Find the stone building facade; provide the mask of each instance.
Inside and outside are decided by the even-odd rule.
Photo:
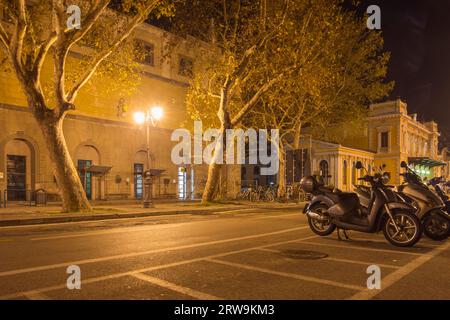
[[[155,197],[187,199],[200,197],[206,181],[207,165],[185,166],[177,166],[171,162],[171,150],[175,143],[171,141],[171,134],[174,129],[179,128],[188,117],[185,104],[185,98],[190,78],[186,68],[191,68],[195,62],[193,50],[205,49],[204,44],[200,43],[195,46],[183,46],[183,38],[176,51],[172,53],[170,59],[161,59],[167,39],[165,31],[150,25],[144,24],[137,29],[136,40],[146,43],[149,58],[142,62],[141,67],[142,81],[135,94],[125,99],[107,90],[107,83],[94,83],[89,90],[81,90],[76,102],[77,110],[69,113],[65,120],[63,128],[69,150],[89,199],[93,200],[142,198],[143,189],[142,172],[147,169],[146,130],[133,122],[133,112],[143,111],[154,106],[160,106],[164,112],[163,118],[159,121],[156,127],[150,129],[150,167],[159,175],[154,178],[153,193]],[[36,190],[43,189],[48,193],[50,199],[58,199],[58,189],[53,174],[52,164],[47,154],[43,138],[31,113],[27,107],[25,97],[13,73],[0,72],[0,191],[2,199],[7,195],[10,200],[28,200]],[[232,187],[239,188],[239,169],[235,173],[230,169],[227,177],[231,195],[238,191]],[[44,65],[43,77],[52,77],[52,65],[47,60]],[[70,54],[70,59],[76,59],[78,54],[85,54],[85,48],[76,47]]]
[[[410,164],[422,177],[427,178],[444,175],[449,179],[448,166],[448,156],[446,150],[438,152],[438,140],[439,136],[438,125],[434,122],[419,122],[416,114],[408,114],[406,103],[399,100],[370,105],[368,117],[363,129],[356,133],[348,134],[343,130],[341,135],[336,135],[337,142],[327,142],[315,140],[309,141],[307,137],[302,139],[302,149],[312,145],[311,155],[312,171],[321,174],[327,183],[331,184],[343,190],[352,190],[354,184],[358,184],[357,179],[362,173],[354,167],[357,161],[361,161],[370,172],[384,164],[385,170],[391,174],[391,184],[400,184],[402,180],[400,176],[401,170],[400,163],[404,161]]]

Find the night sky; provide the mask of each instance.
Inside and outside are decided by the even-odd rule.
[[[382,30],[385,40],[385,48],[392,53],[388,78],[396,82],[395,88],[390,98],[400,97],[408,103],[408,109],[410,113],[418,112],[420,120],[435,120],[439,125],[443,134],[442,142],[450,145],[450,4],[450,0],[364,0],[362,5],[363,9],[372,4],[380,5],[382,17]]]
[[[445,145],[450,146],[450,0],[362,0],[359,10],[364,14],[368,6],[374,4],[379,5],[381,9],[382,31],[385,41],[385,49],[391,53],[391,59],[389,67],[388,79],[395,81],[396,85],[389,98],[394,99],[399,97],[408,104],[408,113],[418,113],[418,120],[423,121],[435,120],[438,124],[442,134],[441,141],[441,148]],[[158,24],[165,23],[164,18]]]

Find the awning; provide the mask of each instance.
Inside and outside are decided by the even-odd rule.
[[[429,167],[444,166],[447,164],[444,162],[440,161],[431,159],[427,157],[409,157],[408,160],[409,164],[415,165],[419,165]]]
[[[164,169],[150,169],[150,172],[152,176],[160,176],[163,172],[167,171]]]
[[[84,172],[90,173],[94,175],[104,175],[110,172],[112,166],[106,166],[94,165],[90,165],[92,166],[82,168],[80,169]]]

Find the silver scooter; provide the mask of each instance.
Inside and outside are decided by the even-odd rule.
[[[395,246],[406,247],[412,246],[422,237],[422,225],[414,213],[415,209],[410,205],[398,199],[392,189],[384,184],[384,175],[380,173],[370,175],[366,170],[367,174],[358,179],[369,184],[369,199],[367,204],[361,202],[357,194],[339,191],[324,187],[323,183],[313,176],[305,177],[300,182],[301,187],[305,192],[315,195],[309,204],[304,208],[304,212],[307,216],[309,225],[312,231],[321,236],[326,236],[332,233],[336,228],[346,230],[353,230],[366,233],[374,233],[382,231],[386,239]],[[365,169],[359,160],[356,164],[357,169]]]
[[[450,234],[450,215],[448,212],[444,211],[445,205],[441,198],[425,184],[422,181],[421,177],[414,172],[408,165],[407,163],[403,161],[400,166],[407,170],[399,175],[404,177],[404,182],[399,186],[397,188],[397,194],[399,198],[413,205],[416,209],[416,214],[422,223],[424,232],[426,236],[434,240],[446,240]]]

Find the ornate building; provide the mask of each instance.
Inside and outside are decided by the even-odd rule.
[[[357,184],[357,178],[362,174],[354,168],[357,161],[361,161],[370,172],[384,164],[386,171],[390,172],[392,185],[401,183],[400,173],[401,169],[400,165],[402,161],[406,161],[423,177],[430,178],[435,176],[446,175],[449,179],[448,172],[448,154],[446,150],[439,154],[438,149],[438,143],[439,133],[437,124],[433,122],[418,122],[416,114],[409,115],[407,111],[407,104],[399,100],[371,105],[368,117],[363,130],[360,130],[359,134],[344,134],[337,138],[339,142],[328,142],[312,140],[312,148],[311,155],[312,171],[319,173],[323,176],[326,182],[344,190],[351,190],[353,184]],[[304,138],[302,142],[302,148],[308,148],[308,139]]]

